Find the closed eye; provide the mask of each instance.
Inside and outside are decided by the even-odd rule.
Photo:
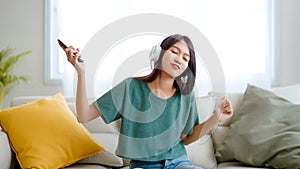
[[[182,59],[185,61],[189,61],[189,58],[185,57]]]
[[[174,50],[172,50],[170,51],[174,54],[178,54],[178,52]]]

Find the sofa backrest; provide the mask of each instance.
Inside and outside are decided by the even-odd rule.
[[[296,85],[292,85],[283,87],[276,87],[271,89],[271,91],[277,95],[286,99],[296,104],[300,104],[300,84],[294,84]]]
[[[194,144],[188,147],[188,153],[191,154],[195,153],[195,150],[200,150],[208,153],[202,157],[203,160],[204,158],[214,156],[214,152],[218,146],[220,146],[224,139],[229,128],[230,118],[228,121],[224,122],[218,126],[213,130],[211,135],[207,135]],[[201,123],[211,116],[213,110],[215,105],[220,99],[222,96],[226,95],[230,101],[232,105],[234,112],[243,98],[243,93],[222,93],[210,92],[208,96],[200,97],[196,98],[198,106],[198,110]],[[118,133],[120,124],[120,121],[114,122],[108,125],[100,118],[98,118],[90,122],[82,124],[92,133]],[[291,86],[274,88],[270,90],[276,94],[287,99],[296,104],[300,104],[300,84]],[[45,96],[24,96],[22,97],[15,97],[11,102],[11,106],[16,106],[20,105],[40,99],[45,98]],[[75,99],[67,96],[66,100],[71,110],[76,114],[75,107]],[[215,159],[208,158],[205,164],[201,163],[202,166],[208,166],[208,168],[213,168],[214,164],[216,164]],[[198,161],[192,159],[195,164]],[[93,98],[88,101],[93,102]],[[210,153],[210,156],[206,155]],[[199,156],[199,154],[196,155]]]

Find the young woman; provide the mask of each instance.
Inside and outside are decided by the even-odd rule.
[[[194,48],[190,39],[186,36],[175,34],[166,38],[161,42],[159,51],[157,56],[151,56],[151,59],[154,63],[154,69],[149,75],[142,77],[128,78],[121,82],[91,104],[89,104],[86,93],[85,74],[84,62],[79,62],[80,54],[79,50],[71,46],[65,49],[68,60],[74,67],[78,74],[78,79],[76,99],[76,108],[79,122],[87,122],[101,116],[107,124],[118,119],[122,119],[118,146],[116,152],[117,155],[121,157],[131,159],[130,168],[201,168],[192,165],[186,154],[185,146],[195,141],[207,133],[212,129],[220,122],[225,120],[232,116],[233,112],[229,101],[224,97],[220,102],[216,112],[206,121],[200,124],[199,122],[195,98],[193,90],[196,74],[196,62]]]

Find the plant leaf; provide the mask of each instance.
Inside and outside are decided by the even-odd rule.
[[[12,89],[14,86],[18,85],[21,81],[26,83],[29,81],[29,77],[27,76],[19,76],[12,74],[12,70],[14,66],[19,60],[22,57],[31,53],[31,51],[27,51],[17,54],[13,54],[13,50],[10,48],[8,47],[0,51],[0,86],[1,88],[5,88],[5,95],[9,93]]]

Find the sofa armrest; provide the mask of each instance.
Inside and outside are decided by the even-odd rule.
[[[0,159],[1,169],[11,169],[15,167],[15,162],[13,157],[13,153],[10,147],[8,138],[6,133],[0,128]]]

